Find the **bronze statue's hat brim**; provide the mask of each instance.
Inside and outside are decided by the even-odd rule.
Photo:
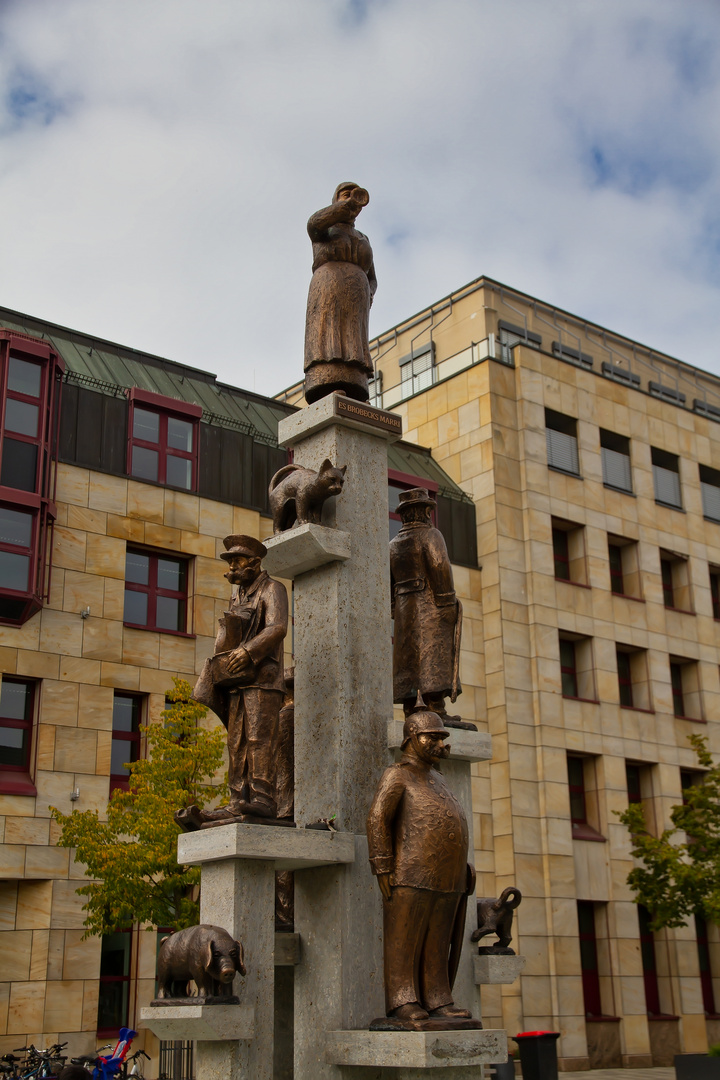
[[[245,555],[251,557],[263,559],[267,554],[267,548],[258,540],[254,537],[242,534],[232,534],[224,538],[223,543],[226,549],[226,551],[220,553],[220,558],[229,561],[234,555]]]
[[[396,512],[402,514],[403,510],[409,507],[414,507],[422,505],[432,507],[436,506],[436,499],[430,495],[427,489],[421,488],[415,488],[400,492]]]

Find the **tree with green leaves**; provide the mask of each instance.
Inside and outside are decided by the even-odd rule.
[[[696,753],[699,766],[705,771],[701,781],[684,789],[684,804],[672,806],[670,815],[673,828],[665,829],[658,838],[648,832],[642,804],[635,803],[619,816],[622,823],[628,827],[632,841],[632,856],[641,861],[628,875],[628,883],[636,894],[636,901],[652,912],[652,929],[683,926],[696,912],[709,921],[720,924],[720,764],[714,764],[705,739],[697,735],[689,735],[689,739]]]
[[[177,861],[177,839],[180,829],[174,820],[174,812],[195,803],[201,808],[226,793],[227,785],[212,781],[222,764],[225,739],[222,729],[207,730],[198,724],[208,710],[191,699],[192,688],[186,680],[174,679],[174,688],[166,695],[170,706],[162,712],[163,722],[143,726],[147,744],[147,757],[129,764],[129,791],[115,789],[108,805],[106,821],[101,820],[97,811],[72,812],[67,816],[51,806],[52,816],[63,827],[58,845],[76,848],[76,859],[86,865],[86,875],[94,880],[76,890],[86,898],[86,937],[112,933],[138,921],[178,930],[199,922],[199,904],[195,896],[200,879],[200,868],[180,866]]]

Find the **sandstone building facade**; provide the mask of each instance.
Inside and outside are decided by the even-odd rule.
[[[433,458],[476,503],[482,614],[463,644],[481,682],[475,715],[493,736],[493,762],[476,766],[476,856],[479,895],[497,896],[506,885],[516,884],[525,896],[517,914],[517,950],[529,959],[518,984],[483,991],[483,1022],[516,1031],[559,1030],[560,1067],[671,1065],[674,1052],[703,1050],[720,1035],[720,946],[717,927],[699,924],[653,936],[625,881],[632,864],[628,834],[615,814],[640,799],[653,832],[665,827],[685,785],[700,780],[687,734],[703,733],[716,754],[720,748],[720,379],[490,279],[480,278],[383,334],[372,343],[376,373],[371,400],[402,415],[406,439],[432,449]],[[300,384],[280,395],[284,401],[300,401]],[[471,704],[463,696],[460,711],[471,718]]]

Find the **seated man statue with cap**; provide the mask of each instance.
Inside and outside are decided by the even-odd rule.
[[[219,556],[229,564],[225,577],[234,586],[229,608],[220,620],[214,655],[206,661],[192,696],[216,713],[227,729],[228,739],[230,800],[228,805],[213,811],[199,811],[196,806],[175,816],[185,828],[209,827],[235,821],[257,821],[268,824],[291,824],[277,819],[276,780],[280,710],[285,692],[283,646],[288,624],[288,601],[285,587],[262,570],[261,563],[268,551],[263,544],[251,536],[236,534],[224,538],[225,551]]]
[[[471,1019],[470,1013],[454,1004],[452,990],[464,938],[467,897],[475,891],[475,868],[468,863],[468,827],[465,812],[436,766],[450,751],[443,741],[448,735],[439,716],[425,707],[419,695],[417,706],[404,723],[401,761],[388,767],[381,777],[366,823],[371,869],[377,877],[383,899],[384,964],[386,1017],[372,1021],[371,1030],[441,1030],[482,1027],[480,1021]]]

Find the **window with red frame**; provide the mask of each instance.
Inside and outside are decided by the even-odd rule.
[[[135,478],[186,490],[195,490],[197,486],[198,423],[203,410],[199,407],[134,388],[129,392],[130,402],[128,463],[128,473]]]
[[[649,1016],[661,1015],[655,948],[654,934],[650,926],[651,916],[647,909],[642,905],[638,905],[638,910],[640,941],[646,1004],[646,1009]]]
[[[110,794],[116,789],[127,790],[130,774],[127,765],[138,760],[140,756],[141,737],[140,731],[142,700],[141,696],[115,691],[113,703],[113,720],[111,750],[110,785]]]
[[[631,661],[630,653],[620,648],[616,647],[616,658],[618,675],[619,693],[620,704],[624,707],[632,708],[634,703]]]
[[[36,794],[30,777],[35,688],[35,682],[4,676],[0,688],[0,791],[9,794]]]
[[[116,1035],[121,1027],[127,1026],[129,1013],[129,997],[132,945],[132,930],[128,929],[103,936],[101,940],[101,952],[97,1028],[98,1035]]]
[[[398,533],[402,525],[402,519],[398,510],[400,492],[416,488],[424,488],[428,490],[430,497],[437,498],[438,490],[438,484],[432,481],[393,470],[388,470],[389,530],[389,537],[391,541]],[[431,514],[431,522],[436,527],[436,509],[433,507]]]
[[[49,539],[55,515],[55,462],[57,455],[58,419],[63,362],[46,341],[0,328],[0,622],[20,626],[41,607],[49,588]]]
[[[575,641],[560,639],[560,660],[562,693],[563,697],[578,698],[577,659]]]
[[[124,622],[127,625],[166,632],[186,633],[188,563],[186,559],[163,554],[152,554],[144,550],[128,548],[126,555]]]
[[[595,918],[595,906],[593,902],[585,901],[577,901],[582,982],[585,1013],[587,1017],[597,1017],[602,1015]]]
[[[568,535],[568,530],[552,527],[552,537],[555,578],[560,580],[571,581]]]
[[[716,567],[711,567],[709,572],[713,615],[714,619],[720,620],[720,569]]]
[[[568,755],[567,759],[571,820],[574,825],[587,825],[587,818],[584,773],[584,758]]]
[[[707,925],[704,919],[700,914],[695,914],[696,936],[704,1011],[709,1016],[715,1017],[716,1013],[710,952]]]
[[[685,707],[682,665],[676,663],[670,662],[671,683],[674,715],[679,718],[685,718]]]

